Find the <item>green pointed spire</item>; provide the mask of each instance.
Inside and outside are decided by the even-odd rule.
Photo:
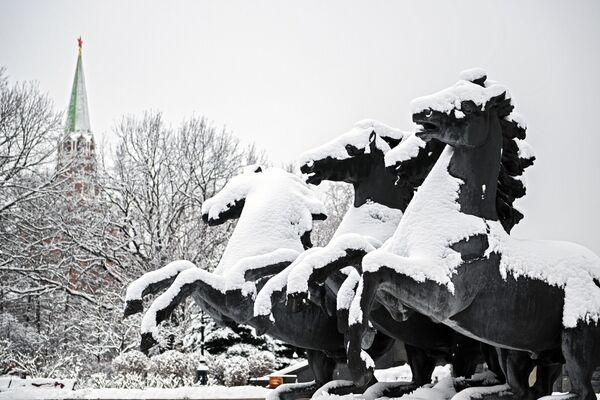
[[[80,37],[78,40],[79,45],[77,63],[75,73],[67,115],[66,126],[65,130],[67,133],[78,132],[91,132],[87,100],[87,96],[82,61],[82,41]]]

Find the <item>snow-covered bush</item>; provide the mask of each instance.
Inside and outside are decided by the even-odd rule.
[[[147,387],[148,379],[141,374],[133,373],[125,373],[107,374],[103,372],[92,374],[85,384],[85,387],[94,388],[113,388],[136,389],[143,389]]]
[[[248,358],[249,368],[251,377],[258,377],[263,376],[269,373],[274,371],[276,364],[275,356],[271,352],[265,351],[258,351],[249,357]]]
[[[255,347],[247,344],[240,343],[230,347],[226,353],[228,357],[237,356],[243,357],[248,361],[250,377],[259,377],[273,371],[276,367],[275,357],[272,352],[259,350]]]
[[[186,379],[190,377],[193,378],[196,367],[192,359],[189,355],[174,350],[170,350],[151,358],[153,364],[150,371],[162,377],[174,377],[178,379]]]
[[[210,377],[215,383],[230,386],[243,385],[247,384],[248,378],[262,376],[274,370],[276,365],[275,357],[271,352],[258,350],[253,346],[244,343],[231,346],[226,353],[214,356],[208,356],[206,360]]]
[[[146,355],[139,351],[135,350],[131,350],[131,351],[121,354],[115,358],[112,362],[113,368],[117,371],[125,374],[130,373],[142,375],[142,376],[146,374],[151,367],[152,362]]]
[[[241,356],[233,356],[227,358],[227,362],[225,370],[224,375],[223,383],[227,386],[237,386],[246,385],[249,377],[250,373],[249,363],[247,359]]]
[[[115,357],[112,363],[112,371],[108,373],[100,373],[92,374],[86,384],[90,387],[96,387],[125,388],[132,389],[149,387],[170,388],[192,385],[195,375],[195,370],[200,358],[197,354],[187,354],[172,350],[163,353],[149,358],[139,351],[133,350]]]
[[[224,381],[225,371],[227,367],[228,359],[226,355],[218,355],[216,356],[208,356],[206,360],[209,371],[209,376],[210,380],[217,384],[223,384]]]
[[[91,388],[95,389],[100,388],[107,388],[111,387],[110,382],[111,381],[107,373],[103,372],[95,373],[90,375],[83,386],[87,388]],[[77,383],[80,385],[82,383]]]
[[[12,341],[5,339],[0,339],[0,375],[6,374],[10,368],[12,363],[11,359],[12,353]]]
[[[44,342],[44,340],[40,334],[38,334],[34,328],[21,323],[12,315],[8,313],[0,313],[0,338],[10,341],[12,351],[25,354],[31,354],[37,351]]]
[[[252,355],[258,351],[256,347],[248,344],[243,343],[239,343],[232,346],[227,349],[226,354],[229,356],[237,356],[248,357]]]

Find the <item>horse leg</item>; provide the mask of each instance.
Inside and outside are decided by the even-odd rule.
[[[396,340],[380,332],[376,332],[374,339],[372,344],[367,351],[374,360],[378,359],[384,355],[391,349]]]
[[[337,312],[336,312],[338,332],[343,333],[347,332],[348,328],[348,324],[349,310],[351,303],[355,296],[356,290],[361,276],[356,271],[352,271],[344,281],[340,287],[336,299],[336,304]]]
[[[481,351],[489,371],[493,373],[500,384],[505,383],[506,379],[501,366],[498,354],[495,348],[487,344],[481,343]]]
[[[566,363],[566,368],[571,382],[572,390],[581,400],[596,400],[591,383],[592,374],[597,362],[600,351],[598,340],[600,336],[599,327],[590,326],[580,322],[575,328],[567,328],[562,331],[562,350]]]
[[[537,365],[536,380],[534,384],[531,388],[534,394],[534,398],[538,398],[551,395],[553,390],[553,385],[557,378],[561,375],[562,371],[562,364],[558,363],[549,364]]]
[[[223,278],[215,275],[203,270],[192,268],[180,273],[166,292],[155,299],[142,319],[142,341],[141,345],[142,351],[147,352],[156,342],[156,336],[158,332],[158,324],[166,319],[178,305],[193,293],[196,298],[201,298],[214,309],[224,314],[225,294],[219,288],[223,283]]]
[[[427,354],[423,349],[407,344],[405,346],[408,362],[412,372],[413,378],[413,382],[419,387],[431,383],[432,378],[432,374],[435,368],[435,360],[427,355]]]
[[[423,385],[431,382],[431,375],[435,367],[435,360],[428,356],[425,351],[419,348],[405,344],[406,351],[409,365],[413,374],[413,380],[410,382],[403,381],[391,382],[380,382],[373,385],[365,391],[363,397],[367,400],[372,400],[384,397],[389,398],[396,398],[412,392]]]
[[[534,395],[532,391],[529,387],[529,377],[533,369],[534,364],[527,352],[505,349],[497,349],[505,377],[506,377],[506,382],[509,386],[515,399],[531,400],[534,399]]]
[[[149,294],[154,294],[170,286],[179,274],[183,271],[192,268],[197,268],[194,264],[185,260],[180,260],[172,262],[157,270],[146,273],[128,285],[125,298],[126,302],[124,313],[124,317],[126,317],[143,311],[143,307],[142,298]]]
[[[366,352],[362,350],[361,344],[369,326],[369,321],[368,317],[374,302],[377,289],[382,281],[386,279],[388,275],[381,270],[371,272],[366,272],[362,275],[354,298],[351,305],[349,314],[348,343],[347,347],[348,365],[353,379],[358,387],[364,387],[372,380],[374,368],[374,362]]]
[[[452,338],[451,357],[454,377],[459,377],[470,378],[475,372],[478,364],[481,358],[481,348],[479,342],[458,333],[453,333]]]
[[[366,253],[364,250],[349,249],[345,249],[343,255],[332,261],[325,263],[321,260],[327,260],[328,258],[322,256],[333,250],[335,255],[340,251],[334,248],[324,247],[316,255],[310,254],[305,257],[294,266],[288,278],[288,288],[287,301],[288,305],[293,312],[297,312],[302,309],[302,304],[307,301],[310,287],[322,285],[329,276],[335,272],[348,266],[353,266],[357,267]]]

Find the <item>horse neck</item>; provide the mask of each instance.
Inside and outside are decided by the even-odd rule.
[[[502,133],[498,118],[491,118],[489,128],[488,139],[485,144],[476,148],[455,147],[447,171],[453,176],[462,180],[458,197],[461,213],[477,216],[489,220],[497,220],[496,199],[498,177],[499,173],[502,147]]]
[[[215,272],[220,274],[224,273],[238,261],[242,258],[264,254],[283,248],[295,250],[302,252],[304,248],[295,228],[290,223],[290,217],[285,213],[275,212],[268,202],[269,195],[251,196],[246,198],[244,209],[231,235]],[[270,223],[265,227],[265,221]],[[254,212],[247,212],[251,208]],[[285,228],[290,229],[285,232]]]
[[[354,184],[354,206],[359,207],[369,201],[384,205],[390,208],[405,210],[409,201],[405,193],[396,186],[397,176],[385,167],[383,155],[376,157],[375,161],[371,164],[367,175],[356,180]]]

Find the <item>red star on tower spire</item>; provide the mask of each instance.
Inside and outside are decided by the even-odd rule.
[[[83,43],[83,41],[81,37],[81,36],[77,39],[78,43],[78,48],[80,53],[81,52]]]

